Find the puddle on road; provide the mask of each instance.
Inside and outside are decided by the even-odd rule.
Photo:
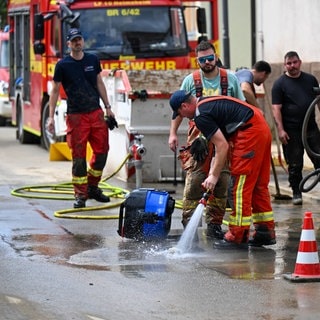
[[[292,273],[295,265],[301,232],[301,218],[299,217],[277,223],[277,244],[269,247],[261,248],[250,248],[246,250],[219,250],[213,248],[212,241],[205,237],[203,228],[199,228],[198,232],[200,240],[199,244],[193,251],[182,254],[177,254],[171,250],[177,245],[181,234],[174,234],[166,239],[158,242],[140,242],[133,240],[110,236],[105,238],[97,235],[76,235],[69,233],[62,235],[34,234],[35,230],[27,234],[28,230],[16,230],[17,235],[13,236],[10,241],[6,240],[18,254],[29,259],[46,259],[51,262],[68,265],[73,267],[84,268],[92,270],[102,270],[120,272],[129,277],[145,277],[148,272],[178,272],[182,270],[191,269],[195,265],[200,265],[205,268],[215,271],[235,279],[280,279],[284,273]],[[316,230],[316,237],[319,238],[320,232]]]
[[[111,271],[119,271],[129,277],[137,277],[141,278],[145,277],[145,273],[156,272],[167,272],[174,271],[176,266],[172,261],[172,259],[178,259],[178,257],[173,258],[171,253],[168,250],[178,243],[179,238],[175,236],[157,242],[155,241],[148,241],[146,242],[127,239],[122,239],[118,242],[114,242],[114,246],[110,246],[110,239],[107,240],[108,246],[101,248],[97,248],[93,250],[83,251],[70,257],[67,262],[70,265],[86,267],[90,265],[103,266],[108,266]],[[201,255],[203,251],[196,250],[194,251],[180,256],[179,259],[194,259],[199,257],[199,252]]]
[[[96,235],[74,235],[68,234],[60,235],[40,234],[25,234],[12,236],[12,241],[11,245],[14,250],[22,256],[36,259],[38,257],[44,257],[49,260],[57,262],[66,260],[72,255],[85,250],[93,249],[100,245],[104,240],[100,237]],[[14,230],[20,233],[21,233],[21,230]]]
[[[33,234],[19,235],[12,237],[12,248],[22,256],[31,259],[46,259],[55,263],[65,264],[73,267],[84,268],[92,270],[100,270],[120,272],[129,277],[144,278],[148,272],[177,272],[191,268],[195,265],[200,265],[205,268],[221,273],[233,279],[274,279],[281,278],[283,273],[293,272],[300,235],[295,231],[288,230],[285,226],[282,231],[280,225],[278,233],[277,244],[268,248],[252,248],[248,250],[223,250],[213,249],[212,242],[201,234],[199,245],[194,251],[182,254],[178,254],[171,250],[178,244],[179,236],[173,236],[158,242],[140,242],[129,239],[124,239],[117,237],[104,238],[96,235],[75,235],[69,234],[61,235]]]

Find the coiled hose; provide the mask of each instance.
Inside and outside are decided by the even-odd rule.
[[[125,199],[125,197],[129,192],[128,190],[121,188],[112,186],[106,182],[108,180],[118,173],[126,162],[131,158],[130,152],[124,159],[116,170],[110,175],[100,181],[99,186],[108,197],[118,199],[119,201],[114,202],[98,206],[93,206],[82,208],[75,208],[59,210],[54,212],[54,216],[58,218],[83,219],[118,219],[120,215],[102,215],[100,214],[96,215],[74,214],[79,212],[86,213],[84,212],[106,210],[118,207],[122,204]],[[59,200],[74,200],[74,192],[72,182],[64,182],[66,183],[28,186],[25,186],[17,188],[11,191],[12,196],[27,198]],[[181,209],[182,205],[181,200],[176,201],[175,207]]]

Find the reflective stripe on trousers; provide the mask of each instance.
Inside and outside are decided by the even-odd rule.
[[[105,165],[109,148],[108,137],[108,131],[104,117],[103,109],[99,108],[99,109],[86,113],[72,114],[67,114],[67,142],[72,154],[73,163],[72,172],[75,195],[86,198],[87,196],[87,185],[98,185],[101,178],[102,172]],[[88,174],[87,172],[86,151],[88,141],[92,149],[93,154],[89,163],[90,167]]]
[[[271,134],[269,127],[262,114],[259,110],[254,110],[252,106],[254,111],[254,115],[246,124],[253,124],[245,130],[239,130],[234,134],[230,140],[230,151],[231,157],[230,161],[231,179],[231,183],[230,190],[232,202],[232,212],[229,219],[229,225],[232,226],[244,227],[246,229],[250,227],[251,219],[252,214],[256,223],[269,221],[273,223],[274,219],[268,187],[270,176]]]

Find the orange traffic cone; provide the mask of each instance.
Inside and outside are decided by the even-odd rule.
[[[317,245],[314,228],[312,216],[312,212],[305,212],[303,227],[301,235],[294,273],[284,275],[284,278],[291,281],[301,282],[305,282],[320,281],[320,266]]]

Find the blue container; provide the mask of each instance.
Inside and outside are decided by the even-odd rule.
[[[174,208],[175,202],[167,192],[153,189],[140,188],[132,191],[127,197],[125,201],[120,207],[119,222],[119,227],[118,232],[120,236],[140,240],[150,240],[166,238],[170,230],[171,224],[171,218]]]

